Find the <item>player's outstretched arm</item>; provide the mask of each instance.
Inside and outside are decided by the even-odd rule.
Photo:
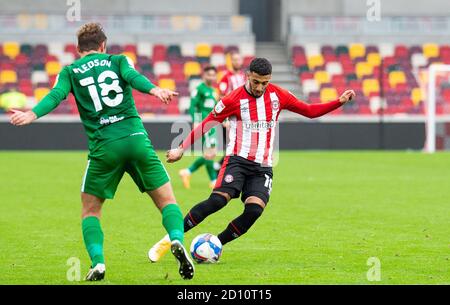
[[[290,94],[287,98],[285,106],[286,109],[310,118],[316,118],[324,115],[338,108],[349,101],[354,98],[356,94],[353,90],[347,90],[336,100],[324,103],[314,104],[308,104],[302,101],[297,99],[294,95]]]
[[[167,159],[166,160],[169,164],[177,161],[181,159],[184,153],[185,149],[189,148],[195,142],[211,129],[219,124],[223,121],[223,118],[218,118],[211,112],[203,121],[194,128],[179,147],[174,149],[169,150],[166,155]]]
[[[13,114],[10,118],[10,123],[16,126],[28,125],[29,124],[36,120],[37,118],[36,114],[32,111],[30,110],[25,112],[17,110],[12,109]]]
[[[178,93],[171,90],[165,89],[160,88],[156,86],[146,77],[137,71],[135,70],[133,61],[129,58],[121,54],[119,58],[120,64],[120,71],[122,78],[126,81],[135,89],[143,93],[151,94],[159,99],[164,103],[167,104],[171,101],[173,97],[178,96]]]
[[[11,115],[10,120],[11,124],[18,126],[26,125],[31,123],[35,120],[49,113],[55,109],[63,100],[65,100],[71,89],[71,85],[69,77],[69,73],[65,66],[58,75],[55,82],[53,89],[31,110],[25,112],[17,110],[12,110],[13,114]]]
[[[154,87],[148,92],[152,95],[160,99],[164,104],[168,104],[172,99],[174,97],[179,95],[178,92],[173,91],[168,89],[163,89],[158,87]]]

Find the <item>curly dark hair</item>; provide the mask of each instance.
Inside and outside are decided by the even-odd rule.
[[[270,62],[265,58],[256,58],[252,60],[250,64],[249,69],[250,72],[254,72],[259,75],[263,76],[272,74],[272,66]]]
[[[101,25],[98,23],[91,22],[81,26],[77,33],[78,43],[78,47],[80,52],[84,52],[92,50],[97,50],[101,45],[107,38]]]
[[[212,71],[217,72],[217,68],[216,67],[211,65],[208,65],[203,68],[203,72],[205,73],[212,70]]]

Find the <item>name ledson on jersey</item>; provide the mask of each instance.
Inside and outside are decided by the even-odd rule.
[[[90,61],[85,64],[81,65],[81,67],[79,68],[73,68],[73,72],[76,73],[80,73],[82,74],[90,70],[91,68],[99,66],[106,66],[111,67],[111,61],[105,59],[100,61],[99,59],[95,59],[91,61]]]

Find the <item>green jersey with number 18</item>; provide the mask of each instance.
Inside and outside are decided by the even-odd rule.
[[[72,64],[63,68],[59,74],[51,91],[33,110],[39,118],[57,107],[60,102],[65,99],[70,92],[74,95],[80,116],[89,140],[89,150],[92,152],[105,143],[128,136],[141,134],[148,136],[137,111],[132,94],[132,87],[147,94],[154,86],[149,80],[134,69],[133,62],[127,57],[123,55],[113,55],[101,53],[91,53],[77,60]]]

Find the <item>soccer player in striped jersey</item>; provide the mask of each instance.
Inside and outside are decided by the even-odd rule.
[[[184,218],[184,227],[185,233],[199,224],[208,216],[222,209],[231,199],[240,197],[245,206],[243,213],[233,220],[229,224],[218,236],[219,240],[224,245],[246,233],[261,215],[268,202],[272,188],[273,171],[272,171],[275,136],[279,115],[282,110],[288,110],[310,118],[318,117],[336,109],[353,98],[355,94],[353,90],[347,90],[336,100],[318,104],[308,104],[298,99],[292,94],[286,90],[270,83],[272,70],[272,66],[268,60],[263,58],[255,58],[250,64],[247,81],[245,85],[235,90],[218,102],[214,109],[208,116],[183,142],[180,147],[167,151],[167,162],[175,162],[182,158],[184,150],[190,147],[201,135],[227,118],[230,120],[230,132],[225,161],[222,166],[215,186],[209,198],[194,206]],[[166,236],[151,248],[149,253],[151,261],[158,261],[168,249],[165,244]]]
[[[243,68],[243,60],[241,55],[238,52],[234,51],[230,53],[231,63],[232,69],[226,72],[222,77],[219,82],[219,88],[221,97],[223,97],[231,92],[236,89],[244,85],[245,83],[246,77],[245,73],[242,68]]]
[[[89,150],[88,161],[81,188],[82,214],[82,231],[86,249],[91,259],[91,267],[85,279],[89,281],[103,280],[106,271],[103,244],[104,237],[100,222],[102,206],[106,199],[113,199],[119,182],[126,171],[130,175],[142,193],[147,193],[161,212],[163,225],[170,236],[168,246],[178,261],[180,275],[185,279],[191,279],[194,274],[194,266],[184,246],[183,218],[173,192],[169,177],[163,165],[156,154],[137,111],[132,94],[132,88],[157,97],[166,104],[178,93],[156,87],[146,78],[134,69],[133,63],[127,56],[106,54],[106,37],[100,24],[94,23],[87,23],[78,30],[78,51],[81,58],[61,70],[51,92],[31,110],[26,112],[16,111],[11,117],[11,123],[18,126],[26,125],[51,112],[71,93],[75,96],[77,107],[89,141]]]

